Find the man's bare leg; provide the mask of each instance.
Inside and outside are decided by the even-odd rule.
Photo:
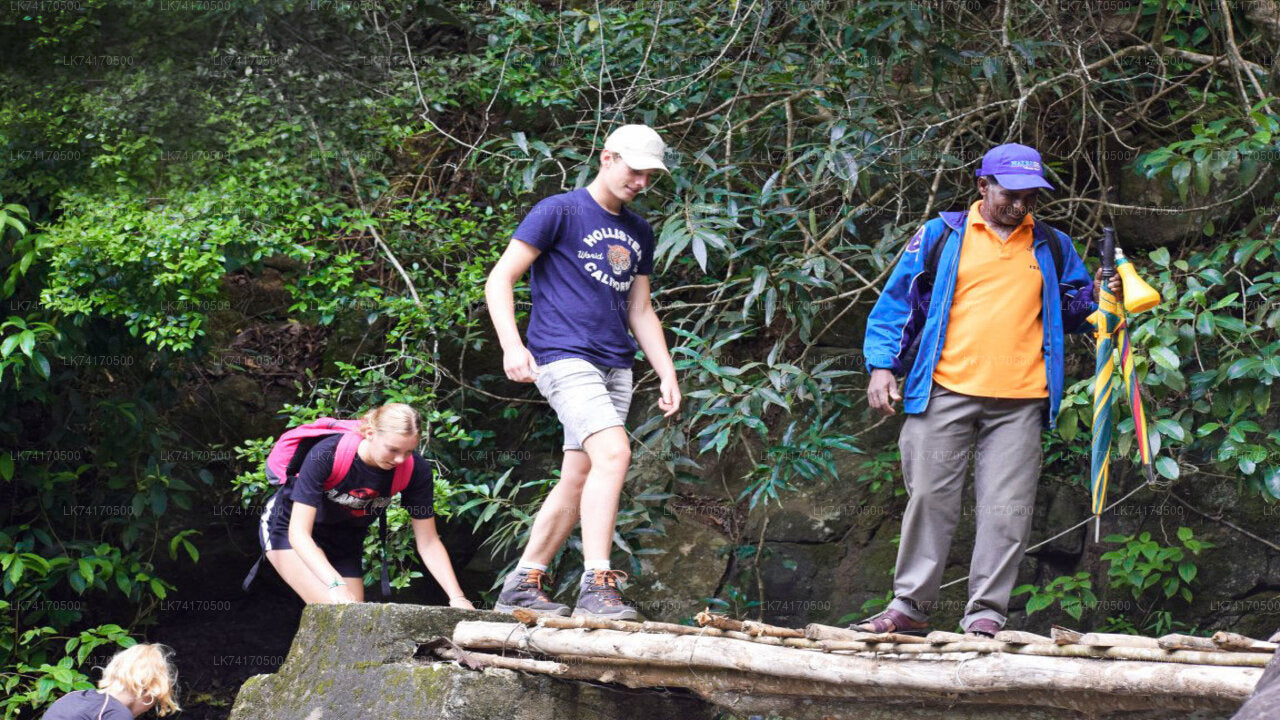
[[[521,562],[549,566],[555,555],[563,546],[579,520],[579,512],[582,494],[591,466],[589,456],[584,450],[566,450],[562,464],[560,479],[544,500],[535,518]]]

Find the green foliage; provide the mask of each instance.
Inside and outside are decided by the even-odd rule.
[[[1092,583],[1088,572],[1080,572],[1070,576],[1061,576],[1053,580],[1043,588],[1028,584],[1017,587],[1011,592],[1014,597],[1024,594],[1030,594],[1025,609],[1028,616],[1042,610],[1048,609],[1057,602],[1065,613],[1078,621],[1084,612],[1097,606],[1097,598],[1092,589]]]
[[[1180,527],[1176,535],[1181,545],[1163,546],[1154,540],[1148,531],[1137,536],[1111,535],[1104,539],[1111,543],[1124,543],[1123,547],[1104,553],[1101,559],[1109,561],[1108,576],[1113,589],[1128,590],[1136,601],[1149,597],[1148,589],[1156,588],[1166,599],[1178,596],[1190,603],[1193,597],[1190,588],[1199,571],[1191,556],[1199,555],[1202,550],[1214,547],[1213,543],[1196,539],[1191,528]]]
[[[90,678],[89,658],[95,650],[112,646],[123,648],[131,647],[136,641],[122,628],[112,623],[84,630],[69,636],[63,636],[52,626],[33,627],[17,638],[17,645],[23,648],[22,658],[7,671],[0,683],[0,689],[8,696],[2,706],[5,719],[23,716],[21,711],[42,707],[70,691],[92,689],[96,686]],[[14,649],[14,638],[0,639],[0,647],[11,653]],[[10,615],[15,609],[8,601],[0,600],[0,611]]]
[[[198,561],[204,538],[183,511],[223,492],[260,501],[269,490],[259,472],[270,438],[239,438],[234,467],[172,461],[165,452],[189,442],[171,418],[204,361],[219,348],[212,315],[233,283],[277,272],[290,298],[281,312],[244,322],[290,322],[319,332],[321,348],[280,414],[290,424],[322,414],[349,415],[392,399],[413,403],[427,420],[423,451],[436,468],[436,512],[489,537],[486,550],[505,559],[526,537],[534,508],[553,484],[558,427],[548,410],[502,376],[483,300],[483,279],[533,200],[589,181],[603,134],[616,122],[649,122],[672,142],[672,168],[634,206],[654,224],[659,245],[653,298],[672,343],[687,403],[675,422],[651,408],[652,375],[641,374],[632,425],[642,484],[624,498],[616,546],[637,568],[679,482],[765,512],[788,491],[840,479],[901,492],[892,451],[875,445],[879,421],[863,411],[862,321],[908,236],[931,214],[972,201],[972,165],[986,147],[1014,136],[1043,148],[1060,193],[1038,213],[1086,246],[1106,214],[1087,212],[1095,188],[1138,183],[1121,204],[1140,208],[1158,184],[1182,204],[1150,211],[1158,221],[1192,226],[1164,248],[1120,239],[1166,302],[1130,323],[1161,478],[1179,482],[1224,476],[1243,492],[1280,499],[1280,438],[1269,406],[1280,350],[1274,195],[1275,110],[1233,64],[1197,61],[1226,52],[1226,17],[1199,3],[1145,1],[1108,18],[1018,0],[1007,29],[964,3],[731,3],[555,5],[387,3],[236,2],[177,20],[152,8],[86,0],[66,9],[0,18],[7,52],[0,73],[0,301],[0,477],[17,499],[1,521],[15,603],[90,596],[135,607],[135,618],[23,614],[5,663],[28,668],[6,709],[42,704],[38,684],[64,665],[41,637],[72,637],[115,620],[131,634],[148,622],[156,599],[170,591],[159,565]],[[1085,479],[1090,399],[1083,381],[1070,387],[1047,455],[1051,476]],[[1141,538],[1112,567],[1133,563],[1121,591],[1190,593],[1180,569],[1199,549],[1149,547]],[[397,588],[418,578],[407,516],[397,507],[389,514]],[[1231,7],[1234,38],[1245,61],[1270,66],[1269,35]],[[1076,574],[1031,592],[1033,602],[1088,609],[1089,586]],[[59,513],[66,506],[127,508],[120,516],[87,519]],[[734,537],[735,562],[754,573],[756,546]],[[83,456],[35,463],[21,453],[65,450],[70,442]],[[1134,623],[1171,628],[1175,621],[1152,603]],[[1131,420],[1120,421],[1117,450],[1134,456]],[[1091,368],[1092,345],[1071,344],[1069,362]],[[729,584],[724,607],[744,612],[751,601]],[[1117,488],[1133,465],[1115,462]],[[1090,83],[1079,82],[1079,61],[1090,63]],[[76,358],[129,358],[126,366]],[[86,66],[62,58],[113,58]]]

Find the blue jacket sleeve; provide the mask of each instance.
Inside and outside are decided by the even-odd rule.
[[[1062,247],[1064,267],[1060,275],[1059,293],[1062,305],[1062,317],[1064,333],[1084,333],[1093,327],[1086,320],[1098,307],[1093,299],[1093,280],[1069,237],[1055,230]]]
[[[914,335],[919,332],[924,321],[918,284],[931,242],[936,242],[937,231],[934,225],[941,225],[941,220],[925,224],[913,235],[888,280],[867,321],[863,350],[868,371],[879,368],[888,369],[900,376],[908,370],[902,366],[902,354]]]

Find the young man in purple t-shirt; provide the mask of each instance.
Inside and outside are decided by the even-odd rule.
[[[544,590],[548,566],[581,519],[585,569],[574,615],[633,620],[637,612],[623,602],[617,583],[625,574],[609,566],[620,494],[630,461],[629,439],[624,427],[632,393],[632,367],[638,343],[660,380],[659,408],[669,417],[678,411],[682,397],[660,322],[649,299],[655,241],[649,224],[624,206],[648,186],[655,171],[663,170],[664,143],[655,131],[644,125],[624,125],[609,135],[600,156],[600,170],[588,187],[549,197],[537,204],[516,229],[514,238],[487,278],[486,300],[504,355],[504,372],[515,382],[534,382],[564,425],[564,457],[560,479],[540,508],[520,563],[506,578],[495,609],[508,612],[520,607],[547,614],[569,615],[569,607],[551,601]],[[532,303],[526,344],[521,341],[514,314],[514,284],[530,270]]]

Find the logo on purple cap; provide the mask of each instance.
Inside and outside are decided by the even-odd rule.
[[[1039,187],[1051,190],[1054,188],[1043,178],[1043,167],[1040,154],[1034,148],[1014,143],[1007,143],[993,148],[984,155],[981,165],[976,174],[980,177],[990,175],[994,176],[1001,185],[1012,190],[1019,190]]]

